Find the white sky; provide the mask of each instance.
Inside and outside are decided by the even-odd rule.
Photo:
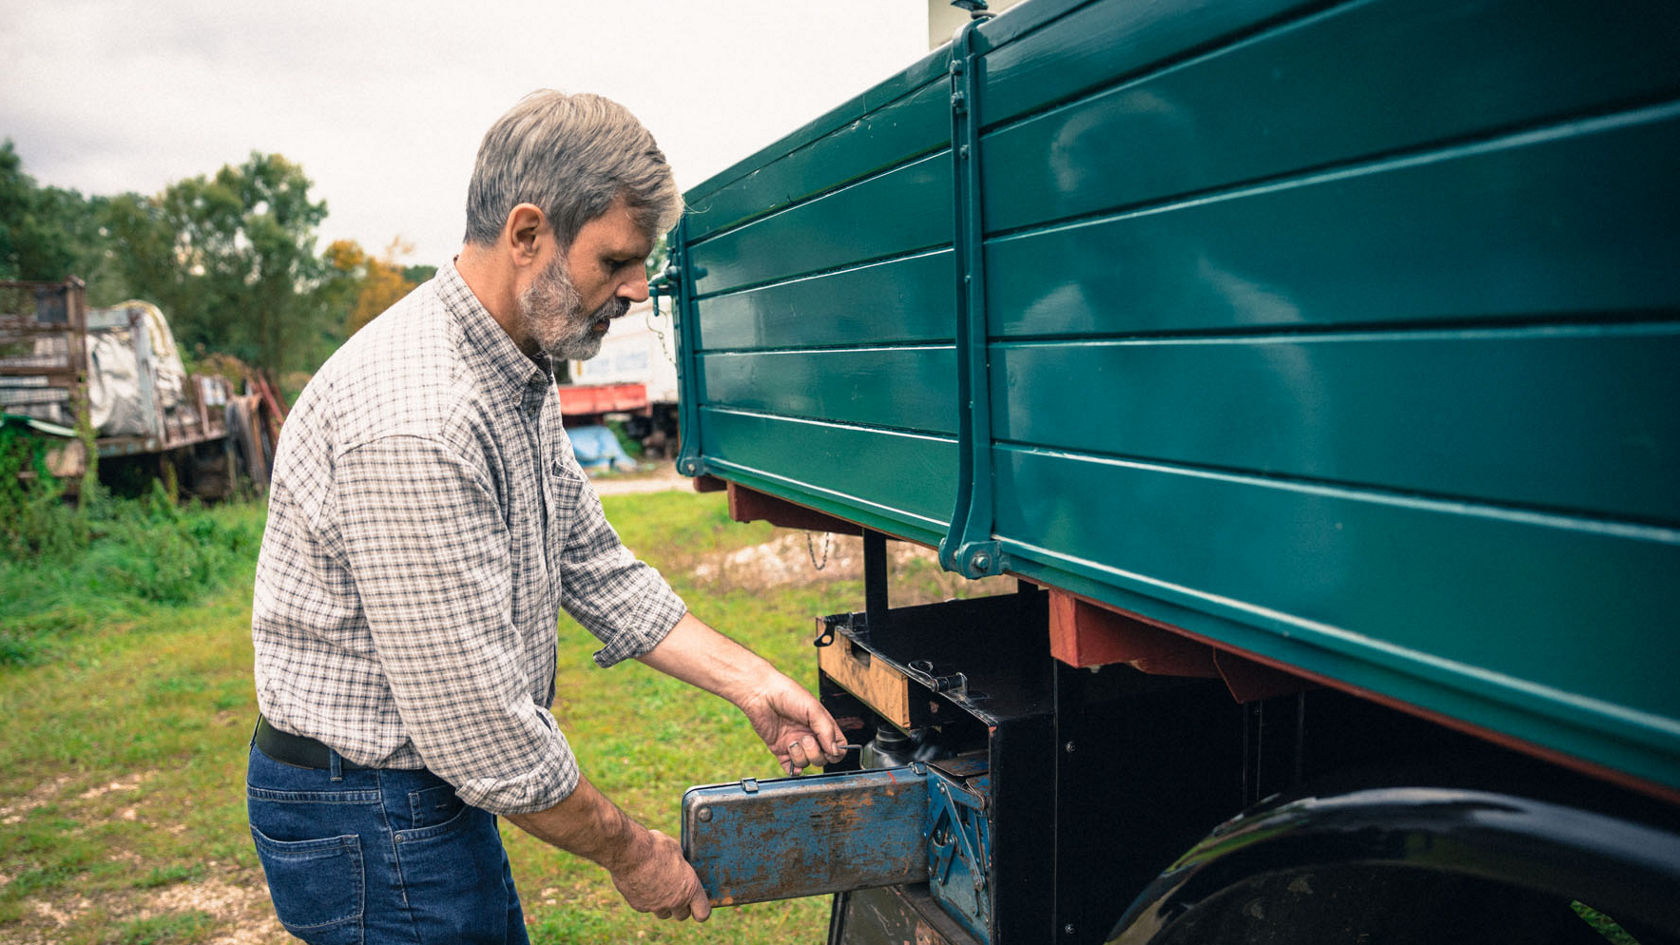
[[[438,264],[455,253],[463,226],[465,186],[480,137],[491,122],[526,92],[543,87],[598,92],[624,103],[654,132],[685,190],[926,54],[926,0],[622,0],[525,2],[160,0],[0,0],[0,138],[11,138],[27,172],[39,182],[93,194],[158,193],[172,182],[242,162],[252,150],[279,153],[301,165],[329,210],[316,250],[342,236],[378,254],[397,235],[416,247],[402,262]]]

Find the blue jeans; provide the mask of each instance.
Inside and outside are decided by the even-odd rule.
[[[252,746],[248,761],[247,794],[251,831],[277,913],[287,931],[313,945],[357,945],[469,943],[528,945],[522,912],[494,816],[460,802],[452,787],[426,770],[340,770],[336,753],[332,771],[298,767],[274,760]]]

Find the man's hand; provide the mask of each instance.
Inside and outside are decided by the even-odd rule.
[[[844,736],[831,716],[809,692],[784,675],[777,672],[761,691],[746,696],[739,704],[757,734],[765,743],[785,772],[791,775],[809,766],[840,761],[845,757]]]
[[[710,915],[709,901],[693,868],[684,860],[680,845],[676,840],[658,830],[649,830],[645,849],[637,851],[640,857],[611,872],[614,885],[629,905],[640,912],[650,912],[660,919],[672,918],[680,921],[691,918],[704,922]]]

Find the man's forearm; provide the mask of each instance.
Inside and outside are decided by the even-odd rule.
[[[771,664],[750,650],[714,630],[689,612],[684,615],[670,632],[659,644],[638,659],[644,664],[682,681],[718,695],[739,706],[762,687],[766,679],[780,674]]]
[[[578,785],[567,798],[555,806],[531,813],[507,815],[506,819],[523,830],[550,844],[591,860],[612,872],[617,872],[646,857],[651,841],[649,831],[635,822],[580,774]]]
[[[555,806],[533,813],[508,816],[509,821],[540,839],[598,863],[609,871],[614,885],[632,908],[664,918],[705,920],[711,910],[696,873],[684,859],[679,842],[664,833],[640,826],[582,777],[571,795]]]

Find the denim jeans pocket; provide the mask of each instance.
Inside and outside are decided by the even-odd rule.
[[[409,792],[410,821],[409,829],[418,829],[439,826],[457,818],[466,806],[458,797],[454,788],[447,784]]]
[[[252,826],[252,836],[268,882],[273,903],[281,923],[288,931],[314,945],[359,945],[362,941],[365,894],[363,860],[360,838],[353,834],[322,839],[287,841],[274,840]]]
[[[496,827],[496,818],[483,810],[464,805],[451,819],[422,828],[395,831],[394,838],[401,883],[413,917],[421,927],[436,930],[440,941],[463,942],[502,942],[510,920],[510,889],[504,853]]]

